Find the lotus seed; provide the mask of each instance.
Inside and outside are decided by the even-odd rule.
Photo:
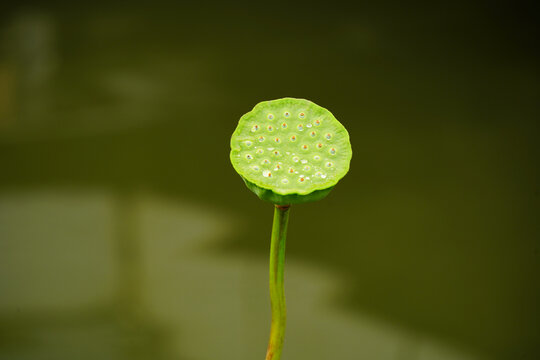
[[[267,128],[269,132],[272,132],[273,130],[273,128],[270,124]]]
[[[245,145],[248,147],[250,147],[252,144],[252,142],[248,140],[249,141],[245,141]]]
[[[274,118],[273,114],[268,114],[268,119],[271,120]]]
[[[297,127],[297,128],[299,131],[303,131],[303,125],[301,124],[300,123]]]
[[[262,142],[266,139],[262,136],[261,136],[258,138],[259,142]]]
[[[282,123],[282,128],[285,129],[288,127],[287,123]]]
[[[329,152],[331,155],[335,155],[336,151],[336,149],[335,148],[331,148],[329,151]]]
[[[264,170],[262,174],[263,174],[264,177],[271,177],[272,175],[270,171],[266,170]]]
[[[305,113],[304,112],[300,112],[302,113],[299,113],[299,118],[303,119],[305,117]]]
[[[263,154],[264,152],[265,151],[261,148],[260,148],[256,150],[256,153],[259,154]]]
[[[276,137],[274,140],[276,143],[280,143],[282,141],[280,139]]]
[[[250,160],[253,159],[252,155],[251,154],[247,154],[246,157],[246,159]]]
[[[251,130],[253,132],[257,131],[258,129],[259,131],[259,126],[258,125],[254,125]]]
[[[294,135],[293,134],[290,138],[290,139],[292,142],[296,141],[296,136]]]
[[[332,162],[328,162],[324,165],[326,165],[326,167],[330,168],[331,166],[332,168],[333,164]]]
[[[310,170],[310,166],[306,165],[304,168],[304,171],[309,171]]]
[[[315,137],[316,133],[315,131],[312,131],[310,134],[311,137]]]
[[[330,140],[332,137],[333,136],[329,133],[327,133],[325,137],[326,137],[326,139]]]
[[[320,156],[319,155],[315,155],[313,158],[313,159],[318,161],[319,159],[320,161]]]
[[[317,146],[317,148],[321,149],[323,146],[323,144],[322,143],[318,143]]]
[[[290,114],[287,110],[284,114],[285,117],[289,117],[290,115]]]
[[[264,159],[261,164],[268,164],[271,162],[267,159]]]
[[[306,144],[302,145],[302,149],[305,150],[309,149],[308,148],[308,146],[309,145]]]
[[[315,120],[314,124],[315,126],[319,126],[321,123],[322,122],[318,119],[316,120]]]

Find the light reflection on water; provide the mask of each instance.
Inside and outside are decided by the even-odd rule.
[[[0,259],[0,320],[3,337],[10,342],[0,349],[0,358],[19,359],[55,358],[108,359],[148,358],[179,359],[247,359],[263,355],[269,323],[269,303],[267,293],[267,266],[265,258],[217,254],[209,250],[224,239],[241,233],[241,223],[235,214],[207,206],[142,194],[117,195],[98,191],[70,191],[37,190],[25,192],[3,193],[0,197],[0,225],[3,237]],[[287,261],[286,289],[289,308],[289,321],[284,355],[288,358],[328,358],[339,355],[339,359],[478,359],[427,336],[421,336],[361,314],[350,314],[328,302],[348,284],[336,275],[289,257]]]

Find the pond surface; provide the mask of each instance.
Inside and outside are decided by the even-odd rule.
[[[484,9],[473,4],[411,9],[398,5],[337,6],[312,1],[309,6],[289,5],[284,12],[273,5],[226,4],[219,2],[122,6],[109,2],[78,4],[58,2],[49,4],[11,4],[0,17],[0,359],[251,359],[264,356],[269,328],[267,268],[272,208],[251,194],[229,164],[229,139],[240,116],[260,101],[287,96],[307,98],[329,109],[349,130],[353,147],[352,169],[325,200],[291,208],[286,267],[286,290],[289,318],[283,358],[288,359],[445,359],[536,359],[540,355],[538,185],[538,53],[528,45],[534,40],[533,19],[510,8]]]

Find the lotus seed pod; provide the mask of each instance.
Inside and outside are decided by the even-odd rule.
[[[306,99],[284,98],[259,103],[249,112],[242,116],[231,138],[231,148],[230,159],[234,168],[244,180],[248,188],[264,200],[280,205],[286,205],[314,201],[324,198],[336,184],[348,172],[352,153],[348,132],[340,122],[327,110]]]

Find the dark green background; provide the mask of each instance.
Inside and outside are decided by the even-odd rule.
[[[540,264],[538,166],[538,7],[524,2],[468,2],[447,4],[303,2],[231,2],[191,2],[183,3],[19,2],[4,6],[0,18],[0,300],[0,359],[262,359],[269,325],[266,268],[272,208],[249,192],[229,163],[229,139],[240,116],[260,101],[289,96],[307,98],[332,111],[349,131],[354,152],[350,172],[325,200],[292,208],[285,275],[291,275],[289,325],[283,359],[319,358],[324,359],[457,359],[461,351],[476,359],[536,359],[540,357]],[[320,330],[302,320],[300,308],[314,299],[300,288],[334,283],[335,290],[321,290],[322,298],[305,316],[320,324]],[[203,246],[192,253],[173,247],[200,232]],[[152,258],[170,278],[152,278],[146,243],[156,248]],[[164,326],[151,307],[165,301],[172,307],[157,306],[165,319],[169,311],[180,314]],[[173,256],[168,257],[163,244],[154,238],[172,239]],[[112,283],[102,297],[90,295],[103,283]],[[430,344],[441,344],[443,355],[429,355]],[[343,320],[327,320],[326,313],[340,313]],[[169,289],[174,284],[179,290],[164,294],[152,288]],[[201,316],[186,321],[183,314],[200,312]],[[200,353],[182,344],[201,343]],[[141,222],[158,231],[141,231]],[[355,352],[372,346],[372,354]],[[233,275],[227,270],[243,264]]]

